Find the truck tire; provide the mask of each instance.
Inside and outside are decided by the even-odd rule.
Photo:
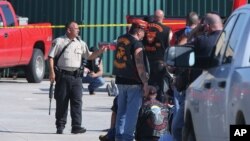
[[[189,131],[188,132],[185,139],[184,140],[186,139],[186,141],[196,141],[196,140],[193,127],[190,129],[185,129],[187,130],[191,130]]]
[[[182,141],[196,141],[195,133],[194,130],[192,120],[191,115],[187,114],[187,117],[184,124],[183,130],[182,134],[183,133],[182,137]]]
[[[43,53],[40,49],[35,48],[33,52],[33,54],[29,64],[26,68],[25,72],[26,78],[29,83],[40,83],[44,77],[45,73],[45,62],[44,58]]]

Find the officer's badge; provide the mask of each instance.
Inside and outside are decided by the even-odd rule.
[[[56,44],[55,40],[53,43],[52,41],[52,46],[53,48]]]

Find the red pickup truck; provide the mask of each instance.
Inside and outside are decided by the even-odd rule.
[[[29,83],[37,83],[41,82],[45,74],[45,60],[47,59],[52,40],[52,33],[51,24],[49,23],[27,24],[28,20],[27,18],[19,17],[16,15],[14,10],[10,2],[0,0],[0,69],[19,66],[23,66],[25,73],[26,78]]]

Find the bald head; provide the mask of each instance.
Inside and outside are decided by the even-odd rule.
[[[162,10],[158,9],[159,10],[156,10],[154,14],[155,20],[157,22],[162,23],[164,18],[164,12]]]
[[[195,27],[199,22],[199,17],[197,13],[192,11],[190,12],[189,12],[186,18],[186,22],[188,23],[185,23],[189,26],[194,26]]]
[[[212,31],[221,30],[223,29],[223,25],[222,20],[218,14],[211,13],[207,13],[209,14],[206,14],[205,18],[204,23],[209,25],[209,26]]]

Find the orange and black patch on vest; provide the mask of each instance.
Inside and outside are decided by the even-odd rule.
[[[118,41],[117,51],[115,55],[114,62],[114,66],[119,69],[123,69],[126,68],[126,64],[127,58],[125,46],[126,46],[131,43],[130,42],[127,38],[120,38]]]
[[[154,23],[150,23],[148,26],[150,27],[148,28],[154,28],[159,32],[163,32],[163,28],[158,24]]]

